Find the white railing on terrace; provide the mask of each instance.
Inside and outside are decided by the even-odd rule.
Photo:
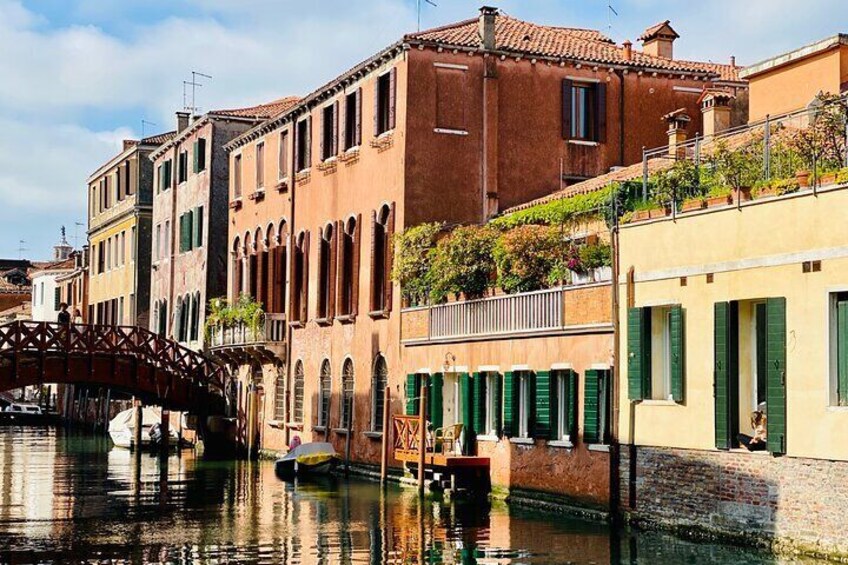
[[[439,338],[499,334],[561,329],[564,325],[564,301],[565,289],[560,287],[540,291],[509,295],[498,296],[434,306],[430,308],[429,327],[429,338],[434,339]]]
[[[209,348],[236,346],[245,346],[266,343],[276,343],[285,342],[286,314],[266,314],[264,323],[258,331],[254,331],[249,327],[242,325],[226,328],[216,328],[212,329],[209,342]]]

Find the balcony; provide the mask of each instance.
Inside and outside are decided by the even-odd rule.
[[[265,314],[263,323],[258,332],[242,324],[232,327],[213,328],[210,332],[206,347],[210,353],[226,363],[242,364],[255,360],[260,362],[285,361],[286,323],[286,314]]]
[[[561,287],[532,292],[488,297],[481,299],[405,309],[402,314],[402,342],[407,345],[468,341],[514,337],[567,334],[611,329],[612,298],[610,281]]]

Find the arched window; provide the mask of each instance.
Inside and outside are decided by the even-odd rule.
[[[293,258],[293,265],[292,272],[293,276],[292,303],[291,313],[293,321],[304,323],[307,321],[308,277],[309,231],[301,232],[296,241]]]
[[[359,281],[360,243],[361,224],[359,216],[349,218],[344,224],[344,229],[340,236],[340,242],[339,267],[340,271],[339,282],[339,314],[345,316],[353,316],[357,315]]]
[[[286,268],[287,252],[287,225],[283,219],[275,231],[276,235],[275,241],[276,245],[273,249],[271,255],[271,259],[273,262],[273,273],[272,308],[270,311],[274,313],[284,313],[288,310],[285,301]]]
[[[167,335],[168,327],[168,304],[167,300],[162,300],[159,305],[158,328],[158,332],[161,337],[165,337]]]
[[[354,369],[352,360],[348,358],[344,363],[342,369],[341,389],[340,418],[339,427],[343,429],[351,429],[353,416],[354,382]]]
[[[379,211],[372,212],[372,237],[371,260],[371,294],[370,298],[371,312],[378,313],[385,313],[390,310],[392,297],[391,270],[391,239],[394,228],[394,204],[381,206]]]
[[[319,384],[319,399],[318,426],[329,427],[330,404],[331,394],[331,368],[329,360],[325,359],[322,363],[320,371]]]
[[[305,379],[303,365],[299,360],[295,366],[294,379],[294,394],[293,417],[293,421],[299,423],[303,422],[304,394]]]
[[[388,377],[388,371],[385,359],[381,354],[378,354],[375,360],[372,373],[371,426],[371,431],[380,432],[383,430],[384,421],[383,416],[385,400],[385,389],[387,385]]]
[[[231,300],[236,301],[243,291],[243,281],[242,258],[241,239],[237,236],[233,243],[231,254],[232,268],[231,272],[232,276],[232,287]]]
[[[281,422],[285,421],[286,415],[285,377],[283,373],[278,373],[276,378],[275,385],[274,410],[274,419]],[[295,366],[295,375],[303,373],[303,364],[299,359]]]
[[[319,258],[319,278],[318,301],[318,318],[326,320],[330,319],[334,316],[335,296],[335,267],[336,263],[335,259],[336,239],[333,224],[329,223],[321,231],[320,237]]]
[[[183,301],[182,297],[178,297],[176,303],[174,315],[174,323],[173,334],[174,338],[178,341],[182,341],[182,330],[183,326],[182,321],[182,313],[184,308]]]
[[[200,293],[196,292],[192,298],[192,315],[191,322],[190,341],[197,341],[199,338],[200,312],[201,307],[200,302]]]

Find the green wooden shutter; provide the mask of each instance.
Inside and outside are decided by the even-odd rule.
[[[198,206],[194,211],[193,234],[193,247],[198,248],[202,246],[203,230],[203,206]]]
[[[428,411],[431,423],[434,429],[443,427],[443,373],[435,373],[430,376],[429,395],[429,409]]]
[[[535,404],[535,408],[536,416],[533,428],[534,432],[534,437],[544,439],[550,439],[554,437],[555,423],[555,392],[553,389],[554,381],[551,377],[551,371],[537,371],[535,378],[536,383]]]
[[[675,402],[683,402],[685,391],[684,381],[685,375],[685,321],[683,307],[676,305],[671,308],[670,315],[670,334],[671,356],[671,389],[672,397]]]
[[[841,406],[848,406],[848,300],[837,301],[837,386],[838,404]]]
[[[417,415],[419,407],[419,399],[418,399],[420,387],[420,380],[418,374],[408,374],[406,382],[406,415]]]
[[[199,140],[195,140],[193,143],[192,152],[193,161],[193,165],[192,169],[195,174],[199,172]]]
[[[504,374],[503,391],[503,435],[510,437],[517,435],[518,421],[518,401],[517,397],[518,393],[518,388],[515,381],[515,376],[513,372],[507,372]]]
[[[782,454],[786,452],[786,298],[768,298],[766,304],[767,332],[766,336],[767,378],[767,442],[768,450],[774,454]]]
[[[632,400],[639,400],[651,397],[651,357],[650,353],[651,323],[651,313],[650,308],[629,308],[628,313],[628,397]]]
[[[727,301],[714,304],[714,390],[715,412],[715,444],[718,449],[726,450],[731,448],[730,401],[730,369],[731,365],[730,356],[730,305]]]
[[[594,443],[598,443],[600,439],[599,428],[599,371],[595,369],[589,369],[585,372],[584,385],[583,436],[583,442],[589,444]]]
[[[571,369],[566,372],[568,380],[566,389],[567,393],[567,397],[564,405],[567,410],[566,424],[568,428],[566,431],[573,442],[576,438],[577,426],[578,402],[578,374]]]
[[[490,431],[485,429],[486,415],[486,385],[487,373],[474,373],[472,377],[473,383],[473,428],[476,434],[484,434]]]
[[[494,419],[495,433],[497,435],[501,435],[503,427],[503,409],[504,403],[503,386],[503,377],[501,374],[497,374],[494,380],[494,394],[496,411]]]
[[[471,380],[471,376],[467,373],[462,373],[459,375],[460,383],[460,389],[462,412],[462,422],[465,432],[465,441],[463,447],[463,453],[466,455],[473,453],[472,447],[476,433],[474,426],[474,411],[473,384]]]

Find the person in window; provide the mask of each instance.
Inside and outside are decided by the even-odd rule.
[[[745,447],[748,451],[765,451],[767,446],[766,416],[763,411],[758,410],[752,413],[751,420],[751,426],[754,431],[754,437],[744,434],[738,434],[737,438],[741,446]]]
[[[71,321],[71,316],[68,310],[68,304],[63,302],[60,305],[60,310],[57,317],[57,320],[59,324],[66,326],[70,325]]]

